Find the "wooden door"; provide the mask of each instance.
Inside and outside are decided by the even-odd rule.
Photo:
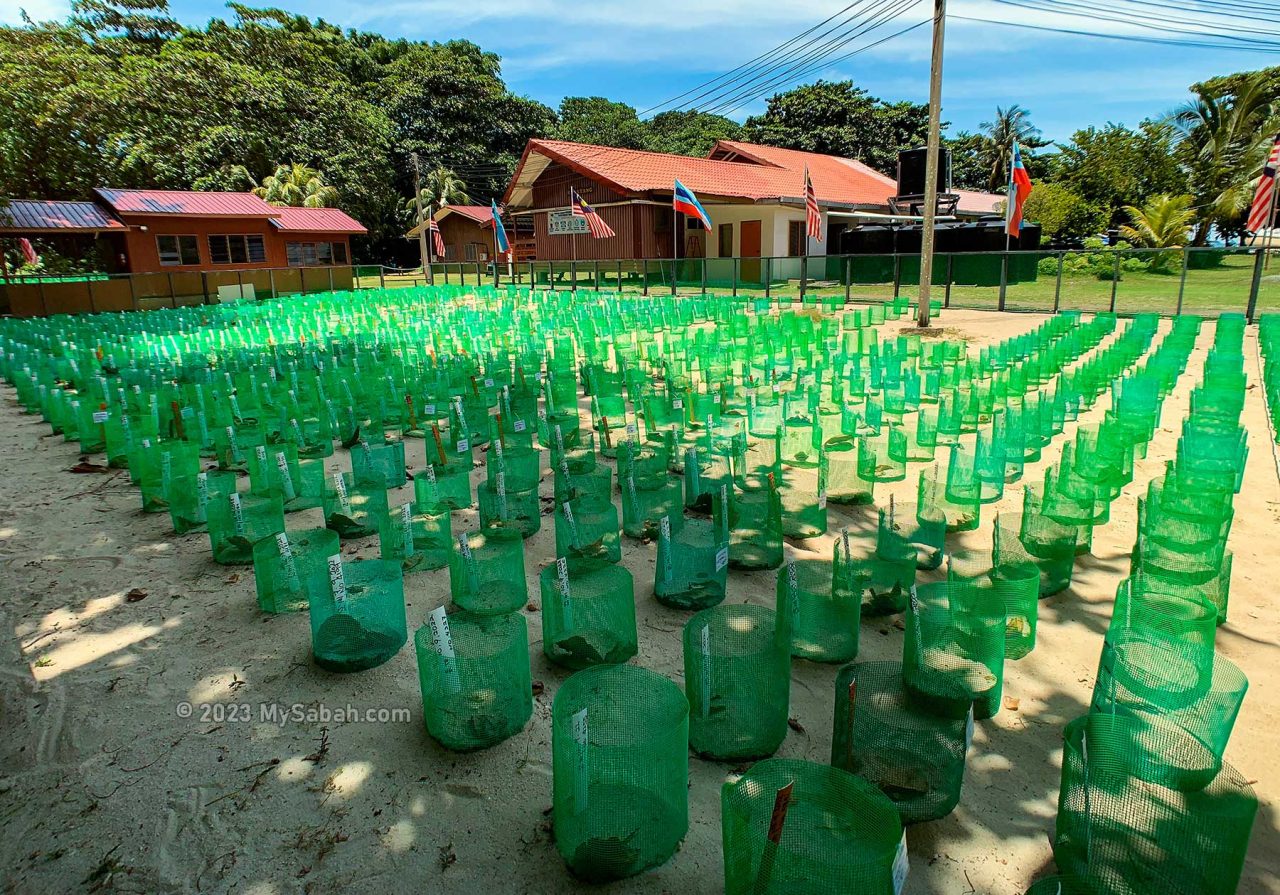
[[[739,276],[744,283],[760,283],[762,280],[760,256],[761,252],[761,220],[746,220],[741,223],[740,236],[740,254],[742,258]]]

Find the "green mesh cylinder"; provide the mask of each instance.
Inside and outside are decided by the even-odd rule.
[[[976,530],[980,523],[981,503],[975,494],[964,502],[953,500],[946,488],[946,472],[937,464],[920,471],[917,490],[917,503],[921,517],[932,519],[944,519],[947,532],[959,532]]]
[[[634,476],[637,487],[642,490],[655,488],[667,478],[671,455],[665,445],[652,442],[641,443],[633,441],[626,441],[619,447],[617,468],[619,483],[625,482],[630,474]]]
[[[1165,553],[1159,566],[1145,560],[1139,548],[1134,550],[1132,566],[1133,573],[1150,582],[1159,582],[1155,586],[1158,591],[1173,595],[1184,596],[1192,602],[1198,602],[1198,597],[1204,597],[1214,604],[1217,611],[1217,624],[1226,622],[1233,565],[1231,552],[1224,550],[1217,572],[1210,579],[1196,580],[1197,576],[1179,573],[1180,555],[1175,553]],[[1201,557],[1190,557],[1188,561],[1199,567]]]
[[[523,538],[519,532],[511,529],[491,529],[458,535],[449,555],[450,588],[453,601],[461,608],[478,615],[500,615],[516,611],[526,605],[528,597],[525,573]]]
[[[344,563],[337,554],[328,559],[330,584],[320,592],[309,592],[309,601],[313,656],[318,666],[334,672],[353,672],[374,668],[388,661],[408,641],[402,575],[399,563],[381,560]]]
[[[1070,584],[1075,554],[1075,532],[1067,532],[1047,546],[1040,544],[1035,545],[1040,552],[1049,554],[1048,558],[1037,555],[1022,539],[1022,521],[1020,517],[1001,514],[996,517],[993,541],[993,576],[999,579],[1024,581],[1034,577],[1038,596],[1048,596],[1061,591]]]
[[[630,876],[668,861],[688,830],[688,701],[677,686],[659,674],[635,666],[611,665],[586,669],[571,676],[557,691],[552,711],[553,827],[557,849],[574,875],[589,882],[605,882]]]
[[[287,512],[304,507],[294,505],[302,495],[302,478],[296,446],[286,443],[281,444],[257,445],[251,453],[249,465],[251,493],[263,496],[277,496],[282,499]]]
[[[351,473],[334,473],[326,483],[323,504],[326,526],[334,530],[344,539],[368,537],[378,534],[388,518],[388,494],[381,480],[368,480],[357,482]]]
[[[682,512],[683,500],[683,480],[678,477],[668,477],[664,468],[660,477],[637,478],[632,474],[620,477],[623,524],[623,532],[631,538],[654,540],[658,537],[660,521],[663,517],[678,518]]]
[[[254,543],[285,530],[283,506],[278,497],[256,497],[244,494],[232,493],[224,497],[211,499],[206,507],[207,525],[214,560],[220,564],[245,565],[252,563]]]
[[[585,568],[621,562],[619,517],[617,509],[610,500],[590,496],[563,502],[557,505],[555,517],[556,551],[559,556],[567,557],[571,565]]]
[[[704,758],[729,762],[772,755],[784,740],[788,727],[790,672],[790,652],[773,610],[749,604],[720,605],[697,613],[683,628],[683,647],[686,695],[690,705],[689,727],[691,748]]]
[[[429,614],[426,622],[414,635],[426,731],[444,747],[456,751],[470,751],[490,747],[520,732],[533,712],[527,623],[519,612],[498,616],[481,616],[461,610],[448,615],[442,606]]]
[[[859,460],[862,438],[846,436],[830,440],[824,449],[827,466],[827,496],[830,501],[839,504],[871,504],[874,500],[875,477],[864,478]]]
[[[379,476],[385,481],[385,487],[393,489],[403,486],[407,480],[405,466],[405,446],[403,440],[381,444],[371,444],[365,440],[353,447],[350,452],[353,474],[357,481],[376,481]]]
[[[1145,750],[1137,772],[1150,781],[1181,790],[1199,789],[1207,785],[1217,774],[1240,707],[1249,685],[1239,668],[1204,645],[1170,641],[1135,633],[1110,634],[1104,644],[1090,710],[1110,714],[1125,714],[1141,722],[1133,728],[1135,749]]]
[[[422,471],[414,476],[415,503],[423,510],[442,504],[450,509],[468,509],[475,505],[470,479],[470,466],[455,462],[447,465],[428,464]]]
[[[914,703],[903,686],[900,662],[860,662],[843,666],[836,675],[831,764],[870,781],[886,795],[904,823],[916,823],[944,817],[954,809],[960,797],[968,743],[967,721],[941,717]]]
[[[234,472],[213,470],[175,478],[170,483],[167,501],[174,531],[179,534],[203,530],[207,522],[207,505],[212,500],[224,497],[235,491],[237,486],[237,476]]]
[[[489,481],[493,482],[499,474],[505,474],[506,487],[515,491],[524,491],[536,489],[540,483],[542,451],[531,447],[525,447],[515,444],[505,444],[500,440],[495,440],[487,455],[486,470]]]
[[[196,475],[200,470],[199,446],[188,442],[176,441],[155,442],[144,439],[150,446],[143,447],[138,457],[140,461],[138,468],[143,512],[168,512],[168,498],[175,480]]]
[[[606,501],[611,498],[613,483],[613,471],[609,466],[598,465],[581,472],[568,472],[566,463],[562,462],[555,470],[553,494],[558,502],[585,497],[589,497]]]
[[[555,663],[575,670],[593,665],[622,663],[636,655],[638,648],[633,577],[621,565],[575,566],[562,557],[540,572],[544,654]]]
[[[928,570],[936,569],[941,565],[945,549],[946,521],[945,516],[930,508],[907,502],[897,502],[891,499],[888,507],[879,511],[876,553],[881,556],[892,557],[912,556],[917,569]]]
[[[715,501],[712,521],[694,518],[683,520],[666,517],[660,520],[654,576],[654,593],[659,602],[678,609],[703,609],[718,604],[725,598],[728,578],[729,550],[729,532],[725,504],[717,497]]]
[[[434,511],[422,511],[411,501],[389,511],[380,533],[380,559],[398,561],[406,574],[443,568],[447,566],[453,547],[450,513],[446,507],[436,507]]]
[[[730,564],[735,568],[747,570],[772,569],[781,566],[783,554],[782,506],[777,490],[770,481],[760,482],[758,487],[732,491],[730,495]]]
[[[726,895],[796,895],[800,893],[857,893],[861,895],[893,895],[901,890],[907,867],[906,840],[894,806],[869,782],[837,768],[794,759],[769,759],[756,764],[740,778],[726,783],[721,788],[722,838]]]
[[[1167,639],[1195,643],[1212,648],[1215,641],[1218,619],[1218,608],[1202,593],[1195,589],[1180,589],[1165,583],[1163,579],[1140,574],[1126,579],[1118,585],[1110,627],[1112,631],[1128,630],[1142,632]]]
[[[508,489],[504,473],[498,473],[494,480],[481,483],[477,489],[480,524],[485,529],[509,529],[519,532],[524,539],[537,533],[541,526],[541,506],[537,489],[518,491]]]
[[[1002,606],[960,583],[938,582],[916,586],[904,618],[903,674],[905,687],[915,701],[941,716],[964,719],[971,710],[976,719],[991,718],[999,711],[1002,693],[1006,638],[1006,619]]]
[[[323,527],[291,531],[283,531],[257,542],[252,549],[258,607],[267,613],[281,613],[308,608],[309,594],[327,592],[329,585],[328,558],[339,553],[339,539],[336,533]]]
[[[780,628],[789,646],[791,655],[820,662],[845,662],[857,656],[860,630],[863,582],[854,563],[812,559],[790,562],[777,573],[776,604]]]
[[[1151,783],[1135,772],[1148,755],[1134,746],[1140,721],[1123,715],[1090,713],[1067,724],[1054,845],[1054,858],[1060,872],[1085,884],[1088,891],[1136,895],[1213,895],[1236,892],[1257,807],[1254,791],[1236,770],[1227,765],[1201,790],[1181,791]]]

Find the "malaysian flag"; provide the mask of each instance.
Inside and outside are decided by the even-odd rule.
[[[615,236],[615,232],[605,223],[598,213],[591,208],[571,186],[571,212],[574,216],[583,217],[587,222],[590,233],[593,238],[606,238]]]
[[[1255,234],[1274,225],[1271,219],[1273,208],[1273,196],[1277,169],[1280,165],[1280,134],[1278,134],[1259,179],[1248,219],[1247,229]]]
[[[429,218],[428,229],[432,239],[432,244],[435,256],[442,259],[445,254],[445,248],[437,221],[433,218]]]
[[[813,240],[822,240],[822,219],[809,171],[806,165],[804,172],[804,191],[806,211],[807,236]]]

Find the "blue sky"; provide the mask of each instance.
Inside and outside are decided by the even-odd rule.
[[[376,4],[343,0],[259,0],[251,5],[274,5],[349,27],[416,39],[468,38],[503,57],[504,78],[513,90],[554,106],[566,95],[601,95],[647,109],[744,62],[846,6],[842,0],[470,0],[386,0]],[[1185,100],[1187,85],[1211,75],[1277,64],[1274,54],[1168,47],[1042,33],[954,19],[948,23],[943,115],[956,129],[974,129],[1000,105],[1021,104],[1048,138],[1066,140],[1075,129],[1112,121],[1135,126],[1144,117],[1160,115]],[[804,79],[851,79],[883,99],[927,99],[929,30],[926,26],[847,60],[816,70]],[[951,14],[1122,33],[1128,26],[1100,21],[1082,22],[980,0],[950,0]],[[0,0],[0,21],[17,22],[20,7],[36,19],[65,16],[69,0]],[[228,11],[210,0],[171,0],[175,15],[186,23],[199,23]],[[929,18],[931,3],[921,0],[877,35]],[[764,108],[760,98],[731,112],[738,120]]]

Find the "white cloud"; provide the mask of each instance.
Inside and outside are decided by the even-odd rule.
[[[45,21],[64,18],[69,12],[70,4],[64,0],[0,0],[0,24],[16,25],[21,24],[23,10],[33,21]]]

